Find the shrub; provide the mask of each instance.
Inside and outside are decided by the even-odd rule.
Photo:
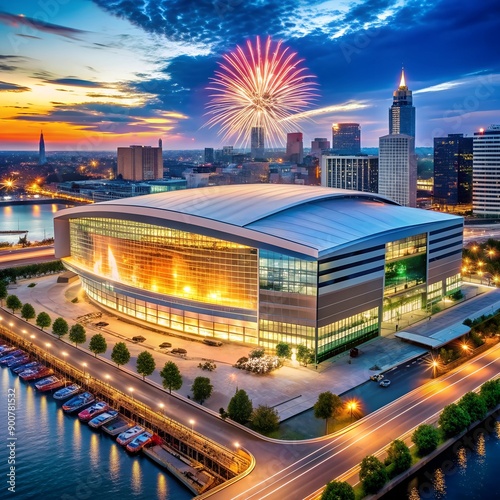
[[[355,495],[354,490],[350,484],[344,481],[330,481],[326,486],[321,496],[321,500],[355,500]]]
[[[452,403],[444,408],[439,418],[439,424],[443,432],[446,437],[452,437],[458,434],[467,428],[471,421],[469,416],[459,404]]]
[[[262,348],[257,348],[250,351],[249,356],[249,358],[253,359],[254,358],[260,358],[264,357],[265,353],[265,350]]]
[[[366,493],[376,493],[387,482],[388,478],[387,472],[383,463],[373,455],[364,458],[360,465],[359,477],[364,489]]]
[[[491,410],[497,406],[500,402],[500,379],[496,379],[485,382],[480,389],[480,396],[484,401],[486,405],[487,409]]]
[[[212,361],[207,361],[203,363],[199,363],[198,366],[200,369],[210,371],[210,372],[216,369],[216,364]]]
[[[393,477],[401,473],[410,468],[412,463],[412,459],[410,451],[407,445],[403,441],[399,440],[394,440],[391,444],[387,451],[388,455],[386,461],[386,465],[391,465],[391,476]]]
[[[427,424],[422,424],[414,431],[411,438],[412,442],[416,445],[418,454],[422,456],[427,454],[431,452],[436,449],[439,442],[439,434],[436,428],[431,425]]]
[[[483,398],[478,394],[474,392],[468,392],[459,400],[458,404],[469,416],[471,422],[484,419],[487,412],[487,407],[485,402]]]
[[[275,409],[266,405],[259,405],[253,412],[251,419],[252,424],[255,429],[261,432],[266,433],[271,432],[275,430],[279,427],[279,415]]]
[[[265,355],[267,356],[250,358],[250,359],[244,357],[239,359],[234,366],[239,369],[243,369],[255,373],[263,374],[268,373],[282,366],[282,361],[278,357],[274,356],[269,356]]]
[[[227,413],[230,418],[235,421],[239,423],[244,424],[250,419],[253,411],[253,406],[251,401],[247,394],[245,390],[239,389],[231,399],[228,406]]]
[[[474,347],[478,347],[484,344],[484,341],[478,333],[474,331],[471,331],[469,336],[474,346]]]

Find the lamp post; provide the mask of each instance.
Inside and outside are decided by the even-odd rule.
[[[131,394],[132,399],[134,402],[134,389],[133,387],[129,387],[128,389]]]
[[[193,435],[194,433],[194,428],[195,420],[191,419],[190,418],[189,422],[191,425],[191,429]]]
[[[86,373],[87,363],[85,362],[82,363],[83,367],[83,371],[85,377]]]
[[[357,407],[357,405],[356,401],[350,401],[347,406],[350,411],[350,419],[352,423],[353,417],[353,412]]]
[[[161,413],[162,413],[163,416],[164,414],[164,405],[165,404],[161,403],[159,405]]]

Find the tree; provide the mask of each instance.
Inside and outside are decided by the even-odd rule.
[[[318,399],[313,408],[314,410],[314,416],[317,418],[325,419],[325,433],[328,433],[328,419],[335,416],[342,409],[343,403],[339,396],[334,394],[329,391],[327,391],[319,394]]]
[[[363,459],[360,465],[359,477],[364,489],[366,493],[375,493],[387,482],[388,478],[387,472],[383,463],[373,455],[369,455]]]
[[[422,456],[427,454],[435,450],[439,442],[439,434],[436,428],[431,425],[427,424],[422,424],[414,431],[411,438],[412,442],[416,445],[418,454]]]
[[[36,314],[34,307],[29,303],[24,303],[21,309],[21,317],[25,319],[29,322],[29,320],[35,318]]]
[[[41,312],[37,315],[36,320],[36,325],[42,329],[43,331],[46,326],[48,328],[52,323],[52,321],[48,313],[44,312]]]
[[[0,303],[3,308],[3,301],[7,298],[8,294],[7,285],[1,278],[0,281]]]
[[[111,355],[111,360],[119,367],[128,363],[130,359],[130,353],[125,343],[123,342],[117,342],[113,348]]]
[[[172,390],[179,390],[182,386],[183,383],[181,375],[177,365],[171,361],[167,361],[164,366],[160,373],[160,374],[164,388],[168,389],[171,395]]]
[[[11,309],[14,314],[16,310],[21,309],[22,305],[22,304],[19,298],[15,295],[8,295],[6,299],[6,304],[7,308]]]
[[[253,412],[251,419],[252,424],[254,428],[260,432],[264,433],[268,433],[278,429],[279,425],[279,415],[277,411],[273,408],[269,406],[265,405],[259,405]]]
[[[69,326],[66,320],[65,321],[62,317],[58,317],[54,322],[52,326],[52,333],[56,335],[60,338],[68,333],[69,327]]]
[[[410,468],[412,463],[412,459],[410,451],[407,445],[403,441],[399,440],[394,440],[391,444],[387,451],[388,456],[386,461],[386,465],[390,465],[391,473],[392,477],[396,476],[401,473]]]
[[[296,355],[297,361],[305,366],[312,361],[312,350],[305,345],[301,344],[297,346],[297,351]]]
[[[156,365],[154,358],[148,351],[143,351],[138,355],[136,363],[136,369],[139,374],[143,376],[144,381],[145,377],[150,375],[155,371]]]
[[[487,407],[485,402],[483,398],[478,394],[474,392],[468,392],[459,400],[458,405],[469,415],[471,423],[479,420],[483,420],[487,412]]]
[[[452,403],[452,404],[445,406],[439,417],[439,424],[445,436],[450,437],[455,436],[467,428],[471,421],[469,416],[458,404]]]
[[[253,406],[251,401],[247,393],[241,389],[236,391],[235,395],[231,399],[228,406],[227,411],[228,416],[233,420],[239,423],[244,424],[249,420],[252,414],[253,410]]]
[[[76,348],[78,344],[83,344],[86,340],[86,333],[85,329],[81,324],[77,323],[70,328],[69,335],[69,339],[70,341],[75,343]]]
[[[500,402],[500,379],[496,379],[485,382],[480,389],[480,395],[489,410],[495,408]]]
[[[291,350],[290,345],[284,342],[279,342],[276,346],[276,356],[280,357],[281,358],[290,358],[291,354]]]
[[[208,377],[200,377],[195,378],[192,385],[191,389],[193,393],[193,399],[200,402],[201,404],[212,395],[213,387]]]
[[[106,352],[107,348],[107,343],[105,337],[101,334],[99,333],[92,336],[89,343],[89,350],[95,354],[95,358],[98,354],[102,354]]]
[[[355,500],[355,495],[353,487],[348,483],[344,481],[330,481],[326,486],[322,493],[321,500]]]

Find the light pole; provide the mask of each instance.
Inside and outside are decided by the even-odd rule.
[[[353,412],[357,407],[357,403],[354,401],[350,401],[347,406],[350,411],[350,417],[352,423],[353,417]]]
[[[131,394],[132,399],[134,402],[134,389],[133,387],[129,387],[128,389]]]
[[[195,420],[191,419],[190,418],[189,422],[191,425],[191,429],[193,435],[194,433],[194,428]]]
[[[159,405],[161,413],[162,413],[163,416],[164,414],[164,405],[165,404],[161,403]]]
[[[87,363],[85,362],[82,363],[83,367],[83,371],[85,377],[86,374],[86,371]]]

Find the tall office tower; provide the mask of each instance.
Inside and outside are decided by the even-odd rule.
[[[328,187],[378,193],[378,157],[365,155],[352,156],[342,155],[323,155],[321,159],[321,186]]]
[[[42,165],[46,164],[47,160],[46,161],[45,146],[43,134],[43,131],[41,131],[39,142],[39,165]]]
[[[472,179],[473,157],[473,137],[464,137],[463,134],[448,134],[448,137],[434,137],[434,202],[443,205],[465,205],[472,203]]]
[[[251,127],[251,159],[264,159],[264,127]]]
[[[500,217],[500,125],[492,125],[486,130],[482,129],[478,132],[474,133],[473,143],[473,215],[481,217]]]
[[[321,154],[323,150],[331,149],[330,148],[330,142],[325,138],[315,138],[311,143],[311,149],[310,154],[314,156],[319,157]]]
[[[361,153],[361,131],[359,123],[334,123],[332,126],[332,143],[331,147],[335,155],[357,155]]]
[[[400,84],[399,88],[393,92],[393,103],[389,111],[389,134],[404,134],[415,137],[415,108],[412,103],[412,91],[408,89],[405,79],[404,70],[402,70]]]
[[[287,160],[293,163],[301,164],[303,161],[303,134],[300,132],[293,133],[287,133],[286,156]]]
[[[390,134],[379,138],[379,159],[378,182],[378,193],[391,199],[404,206],[416,207],[416,195],[417,165],[415,153],[414,137],[404,134]]]
[[[210,164],[214,163],[214,149],[212,148],[205,148],[204,153],[204,162],[206,163],[210,163]]]
[[[163,139],[159,138],[158,142],[158,146],[161,150],[162,148],[162,140]]]
[[[163,179],[163,166],[162,149],[158,147],[143,146],[137,145],[133,145],[129,147],[121,147],[117,148],[118,162],[118,175],[122,175],[123,180],[141,181],[146,180],[154,180]]]

